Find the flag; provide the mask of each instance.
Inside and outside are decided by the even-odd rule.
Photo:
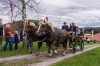
[[[10,2],[10,6],[11,14],[10,21],[12,22],[13,13],[13,9],[12,5],[13,7],[12,2]]]
[[[48,17],[46,17],[46,21],[48,21]]]

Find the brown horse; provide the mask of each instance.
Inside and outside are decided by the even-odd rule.
[[[57,44],[62,44],[64,49],[63,54],[64,55],[65,55],[67,51],[66,52],[67,46],[67,40],[68,42],[67,37],[67,31],[53,27],[51,23],[47,22],[42,22],[44,21],[40,22],[39,27],[37,33],[39,34],[46,35],[47,39],[46,40],[47,45],[48,43],[50,54],[49,52],[49,56],[52,56],[53,51],[56,55],[57,53],[57,51],[55,51],[55,46],[56,48]]]
[[[38,27],[32,22],[26,21],[24,22],[24,26],[23,30],[27,33],[28,37],[27,43],[26,46],[30,53],[32,53],[32,50],[31,50],[29,45],[31,41],[36,42],[37,41],[41,41],[39,42],[38,43],[38,53],[37,53],[39,56],[40,52],[40,48],[42,45],[42,40],[46,38],[43,36],[41,36],[37,35],[37,33]]]

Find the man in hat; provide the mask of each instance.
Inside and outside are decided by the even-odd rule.
[[[63,24],[65,25],[62,26],[62,30],[63,29],[67,31],[68,31],[68,24],[67,26],[65,21]]]
[[[2,19],[0,17],[0,49],[1,49],[3,38],[4,34],[4,30],[2,26]]]

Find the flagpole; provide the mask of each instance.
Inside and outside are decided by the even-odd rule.
[[[92,29],[92,42],[93,40],[93,33],[94,31]]]

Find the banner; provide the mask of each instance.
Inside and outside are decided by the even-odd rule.
[[[48,21],[48,17],[46,17],[46,21]]]
[[[10,22],[12,22],[13,12],[12,2],[10,2],[10,7],[11,13]]]

